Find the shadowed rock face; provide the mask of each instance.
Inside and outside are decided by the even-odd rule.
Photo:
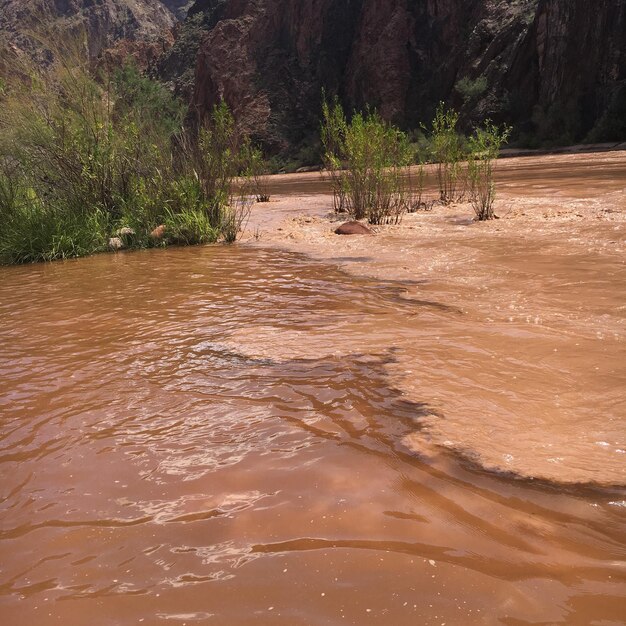
[[[163,5],[167,7],[176,18],[180,19],[184,19],[190,6],[193,4],[193,0],[161,0]]]
[[[540,133],[547,127],[552,127],[554,134],[574,141],[583,138],[596,124],[595,140],[617,140],[626,138],[626,2],[622,0],[598,0],[592,3],[581,0],[544,0],[540,5],[534,20],[516,54],[513,64],[506,77],[510,91],[519,95],[512,108],[515,117],[527,123],[532,120]]]
[[[367,103],[378,107],[384,116],[410,128],[430,119],[438,101],[444,99],[461,110],[466,124],[485,116],[515,124],[523,132],[572,141],[583,139],[608,110],[619,109],[625,85],[626,3],[618,0],[434,0],[197,0],[178,36],[189,45],[163,60],[166,76],[173,81],[195,64],[195,79],[188,80],[187,91],[201,116],[220,98],[226,99],[244,125],[270,146],[281,149],[298,143],[317,130],[321,90],[339,94],[347,107],[360,107]],[[465,78],[465,90],[457,84]]]

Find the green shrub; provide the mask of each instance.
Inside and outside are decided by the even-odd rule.
[[[419,210],[430,210],[433,204],[427,204],[424,200],[424,192],[426,177],[426,172],[423,164],[419,163],[414,171],[408,169],[406,184],[406,208],[408,213],[413,213]]]
[[[495,196],[494,168],[501,147],[507,140],[511,131],[510,127],[505,126],[501,129],[487,120],[482,127],[477,128],[470,138],[470,157],[468,163],[468,173],[470,184],[470,199],[478,220],[480,221],[494,219],[496,216],[493,208]]]
[[[249,195],[241,193],[238,197],[234,198],[232,202],[223,209],[221,214],[220,231],[223,238],[226,243],[234,243],[247,224],[251,211],[252,202]]]
[[[407,208],[404,178],[411,160],[411,149],[406,135],[383,120],[377,112],[355,113],[349,123],[337,99],[331,104],[323,103],[323,120],[321,134],[325,152],[324,159],[326,170],[330,175],[334,193],[336,210],[346,210],[355,220],[366,218],[372,224],[397,223]]]
[[[200,130],[197,138],[185,136],[181,142],[182,166],[187,172],[192,172],[200,186],[200,204],[213,227],[220,229],[225,241],[230,243],[234,242],[241,231],[249,215],[253,198],[251,184],[251,154],[258,154],[251,148],[248,138],[239,132],[232,114],[224,102],[223,102],[213,108],[210,118]]]
[[[447,109],[442,101],[438,107],[432,123],[432,134],[431,143],[433,154],[433,159],[437,164],[437,174],[439,187],[440,199],[445,205],[453,202],[462,200],[464,193],[463,189],[459,190],[458,185],[462,175],[462,163],[465,157],[463,146],[463,141],[457,130],[459,116],[457,112],[452,109]]]
[[[113,72],[112,81],[116,96],[113,114],[117,120],[132,120],[135,126],[141,129],[143,133],[148,133],[152,140],[156,140],[160,143],[180,131],[187,111],[182,102],[176,98],[163,85],[141,73],[136,66],[128,61],[124,66]]]
[[[457,82],[455,86],[456,91],[460,94],[463,100],[466,105],[476,100],[486,92],[488,83],[486,77],[481,76],[473,80],[468,77],[464,77]]]
[[[0,236],[0,254],[6,263],[45,260],[84,255],[106,249],[109,236],[116,236],[121,227],[132,228],[133,235],[122,238],[127,248],[154,245],[150,232],[168,219],[175,243],[215,241],[220,232],[226,241],[234,241],[240,233],[251,206],[248,181],[252,170],[250,158],[254,154],[254,172],[261,173],[262,163],[260,154],[250,149],[248,140],[239,132],[227,106],[221,103],[195,135],[183,128],[185,108],[161,86],[128,65],[109,76],[94,77],[83,64],[60,57],[56,65],[41,73],[31,68],[30,78],[12,81],[0,94],[0,219],[4,229]]]
[[[247,175],[249,175],[252,192],[255,197],[257,202],[262,203],[270,202],[269,175],[268,168],[262,157],[262,153],[257,149],[250,146],[248,149],[247,161],[248,165]]]
[[[207,214],[200,210],[186,210],[181,212],[168,212],[165,221],[165,238],[168,244],[181,245],[195,245],[213,243],[219,238],[220,230],[213,226]]]
[[[324,170],[330,178],[333,191],[333,207],[336,213],[346,211],[346,185],[344,181],[345,174],[344,169],[345,165],[343,156],[348,124],[343,109],[336,98],[331,106],[323,93],[321,137],[323,149],[323,159]]]
[[[3,262],[15,264],[64,259],[83,256],[106,249],[108,223],[105,215],[99,211],[81,215],[69,214],[43,205],[37,201],[22,203],[12,214],[9,219],[3,220],[0,236],[0,258]]]

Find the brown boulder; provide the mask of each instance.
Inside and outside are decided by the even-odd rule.
[[[150,238],[154,240],[159,241],[163,239],[164,237],[166,228],[164,224],[157,226],[150,234]]]
[[[334,232],[339,235],[374,235],[373,231],[363,224],[357,221],[350,221],[343,224],[337,228]]]

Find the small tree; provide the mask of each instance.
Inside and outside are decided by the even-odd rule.
[[[332,180],[336,208],[343,208],[355,219],[367,218],[371,224],[398,223],[407,206],[404,185],[404,176],[410,162],[411,153],[406,135],[386,122],[375,112],[355,113],[348,124],[340,104],[336,99],[332,107],[324,102],[321,134],[325,152],[324,160]]]
[[[257,202],[262,203],[270,202],[270,194],[268,168],[262,154],[261,150],[249,145],[247,159],[248,163],[247,172],[250,178],[252,190]]]
[[[461,199],[464,194],[456,192],[461,170],[461,165],[464,158],[464,153],[461,140],[457,130],[459,114],[452,109],[446,109],[444,103],[440,101],[432,125],[432,143],[433,157],[437,164],[437,172],[440,195],[440,199],[445,205]]]
[[[466,106],[483,95],[487,89],[488,84],[486,76],[481,76],[473,80],[468,77],[464,77],[457,82],[455,86],[456,91],[460,94]]]
[[[470,150],[470,157],[468,163],[468,173],[470,185],[471,202],[477,217],[479,221],[488,220],[496,218],[493,207],[495,198],[494,168],[502,145],[507,141],[511,131],[510,127],[505,126],[500,129],[488,119],[482,127],[477,128],[469,140]]]
[[[413,213],[421,209],[428,210],[433,207],[423,200],[426,175],[424,166],[421,162],[417,165],[415,173],[409,167],[406,179],[406,209],[408,213]]]
[[[342,156],[348,125],[343,109],[336,96],[332,104],[328,103],[323,92],[322,114],[323,118],[321,129],[321,138],[323,149],[323,159],[324,171],[329,175],[333,191],[333,207],[336,213],[346,211],[346,185],[344,179]]]
[[[250,214],[252,202],[250,179],[250,156],[252,152],[247,138],[239,132],[233,116],[225,102],[214,106],[210,117],[200,129],[197,137],[181,136],[182,170],[193,173],[200,187],[201,208],[207,216],[212,226],[219,229],[227,242],[234,242],[245,224]]]

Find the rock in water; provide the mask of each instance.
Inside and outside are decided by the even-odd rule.
[[[374,235],[373,231],[363,224],[357,221],[350,221],[343,224],[337,228],[334,232],[339,235]]]
[[[115,234],[117,239],[118,238],[121,240],[124,248],[131,247],[134,245],[136,237],[136,232],[132,228],[128,227],[123,227],[118,230]]]

